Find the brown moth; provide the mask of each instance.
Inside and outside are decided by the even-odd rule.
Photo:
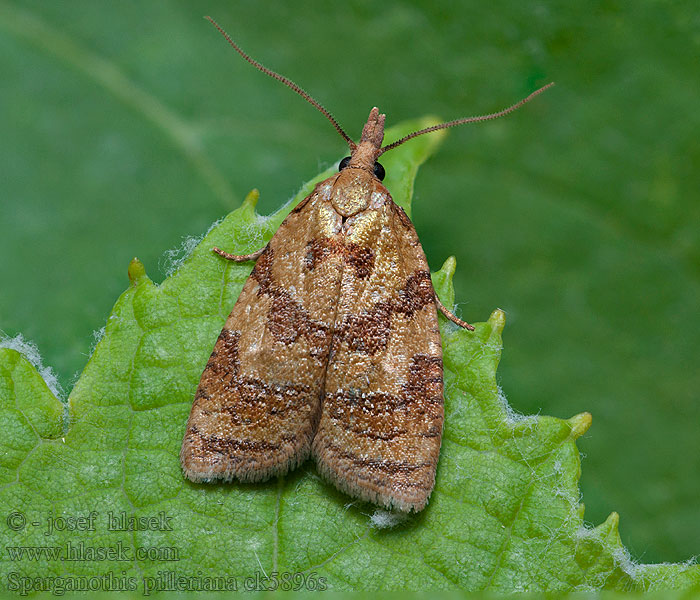
[[[217,253],[230,260],[257,262],[223,328],[200,380],[188,422],[180,456],[185,476],[196,483],[217,480],[255,482],[286,474],[313,455],[321,474],[348,495],[391,509],[421,511],[433,490],[443,427],[443,364],[437,309],[463,328],[474,329],[442,306],[434,291],[426,258],[412,223],[381,183],[384,173],[376,158],[417,135],[464,123],[492,119],[514,110],[548,87],[543,87],[512,107],[491,115],[460,119],[415,132],[382,148],[385,116],[373,107],[358,143],[354,143],[320,104],[288,79],[265,68],[242,51],[216,23],[207,17],[249,63],[295,90],[325,114],[350,146],[351,156],[341,161],[339,172],[322,182],[289,214],[265,248],[251,255],[233,255],[214,248]]]

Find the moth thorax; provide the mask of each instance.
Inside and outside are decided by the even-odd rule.
[[[349,217],[364,211],[368,208],[374,186],[374,176],[365,170],[357,168],[347,168],[340,172],[332,191],[331,202],[337,213],[344,217]]]

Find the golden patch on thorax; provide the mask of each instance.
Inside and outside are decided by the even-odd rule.
[[[346,168],[340,172],[333,187],[331,195],[331,202],[335,210],[343,217],[350,217],[367,209],[375,186],[375,176],[364,169],[360,168]]]

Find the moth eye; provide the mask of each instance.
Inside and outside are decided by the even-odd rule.
[[[380,163],[376,162],[374,164],[374,175],[382,182],[385,176],[385,169]]]
[[[349,163],[351,159],[349,156],[342,159],[339,164],[338,170],[341,171],[348,166]]]

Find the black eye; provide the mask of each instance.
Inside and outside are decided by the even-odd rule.
[[[349,156],[342,159],[339,164],[338,170],[341,171],[348,166],[349,163],[351,159]]]
[[[380,163],[376,162],[374,164],[374,175],[382,182],[385,176],[385,169]]]

